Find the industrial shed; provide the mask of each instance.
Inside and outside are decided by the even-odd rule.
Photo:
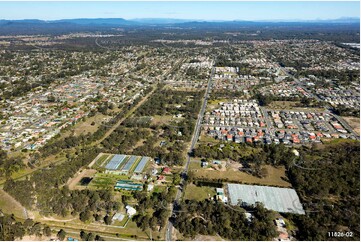
[[[294,189],[263,186],[248,185],[238,184],[227,184],[231,205],[255,205],[258,201],[264,204],[265,208],[279,212],[301,214],[305,214],[302,205],[296,192]]]

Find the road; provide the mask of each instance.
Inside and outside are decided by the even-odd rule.
[[[208,82],[206,91],[205,91],[203,103],[199,113],[192,138],[190,147],[188,152],[186,164],[185,164],[181,182],[182,186],[180,187],[184,187],[185,182],[185,178],[188,172],[191,156],[190,158],[190,154],[192,151],[199,138],[200,133],[202,125],[201,126],[207,103],[207,102],[212,85],[212,78],[214,74],[215,70],[215,69],[214,65],[212,68],[210,77]],[[183,189],[178,189],[174,202],[171,206],[171,215],[172,217],[175,213],[174,209],[176,205],[179,201],[182,195],[183,191]],[[166,233],[165,240],[170,241],[172,240],[172,235],[173,225],[168,219],[168,223],[166,227]],[[213,64],[215,64],[215,60],[214,59]]]
[[[333,116],[341,123],[343,127],[347,129],[351,134],[355,136],[357,140],[359,140],[359,136],[353,129],[342,117],[335,114],[332,111],[333,108],[328,104],[326,104],[325,107],[329,112],[333,113]],[[280,67],[286,74],[288,76],[294,80],[297,84],[299,86],[303,88],[310,96],[310,97],[315,99],[318,101],[322,101],[318,96],[313,94],[308,88],[307,86],[306,86],[291,74],[283,67]]]

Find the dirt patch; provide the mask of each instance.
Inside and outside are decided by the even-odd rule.
[[[93,177],[97,170],[93,169],[86,169],[81,172],[76,174],[75,177],[70,179],[67,183],[67,186],[68,184],[70,190],[79,189],[85,189],[86,187],[84,184],[83,186],[79,184],[82,180],[83,183],[87,180]]]
[[[351,127],[359,136],[360,134],[360,118],[354,117],[343,117],[343,118]]]
[[[228,168],[234,171],[239,171],[239,169],[243,167],[242,164],[238,163],[239,162],[229,161],[231,162],[227,162],[227,168]]]

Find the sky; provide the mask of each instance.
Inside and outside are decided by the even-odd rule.
[[[143,18],[168,18],[202,20],[305,20],[328,19],[335,19],[343,17],[360,17],[360,1],[355,1],[349,2],[343,1],[297,2],[273,1],[259,2],[261,1],[245,2],[208,2],[204,1],[200,2],[149,2],[151,1],[143,2],[80,2],[44,2],[0,2],[0,19],[6,19],[10,20],[21,19],[33,19],[50,20],[80,18],[122,18],[126,19]]]

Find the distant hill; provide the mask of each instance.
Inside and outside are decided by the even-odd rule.
[[[112,26],[121,25],[137,25],[138,23],[134,21],[128,20],[126,20],[122,18],[97,18],[91,19],[85,18],[81,18],[79,19],[66,19],[51,21],[45,21],[48,23],[69,23],[81,25],[114,25]]]
[[[251,31],[260,30],[277,32],[278,31],[301,31],[305,32],[310,31],[314,33],[318,31],[325,32],[323,31],[339,32],[350,31],[359,33],[360,18],[343,18],[331,20],[314,20],[310,21],[300,20],[245,21],[241,20],[229,21],[209,21],[165,18],[144,18],[128,20],[121,18],[80,18],[78,19],[66,19],[47,21],[34,19],[18,20],[0,20],[0,35],[33,34],[63,34],[82,31],[90,31],[111,32],[118,28],[128,29],[156,30],[160,30],[171,27],[179,29],[209,30],[226,31],[232,31],[247,30]]]
[[[144,24],[169,24],[184,23],[193,21],[197,21],[198,20],[182,19],[164,18],[137,18],[135,19],[131,19],[131,21]]]

